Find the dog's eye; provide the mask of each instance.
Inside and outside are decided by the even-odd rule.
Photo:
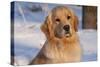
[[[72,16],[67,16],[68,21],[71,17]]]
[[[59,24],[60,20],[60,19],[57,18],[56,20],[56,24]]]
[[[59,22],[60,22],[60,19],[57,18],[56,21]]]

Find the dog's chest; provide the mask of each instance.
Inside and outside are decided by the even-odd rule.
[[[80,47],[74,47],[63,45],[62,43],[59,43],[55,45],[54,43],[52,47],[50,44],[47,44],[47,46],[45,46],[45,52],[44,53],[46,57],[52,60],[58,61],[62,61],[60,62],[65,61],[63,62],[70,60],[71,61],[73,59],[77,59],[78,56],[79,58],[79,53],[78,55],[79,52],[78,51],[80,50],[76,49]],[[71,44],[66,44],[69,45]]]

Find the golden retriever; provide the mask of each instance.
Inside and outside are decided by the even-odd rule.
[[[45,64],[58,63],[73,62],[77,62],[81,60],[81,50],[78,37],[76,31],[77,33],[78,28],[77,30],[78,24],[78,19],[72,10],[64,6],[57,6],[59,7],[55,7],[48,16],[47,16],[45,21],[41,27],[41,29],[45,35],[47,39],[44,45],[37,56],[36,56],[35,60],[34,58],[30,64]]]

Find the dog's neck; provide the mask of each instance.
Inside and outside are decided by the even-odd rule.
[[[58,54],[59,57],[61,54],[65,54],[67,51],[71,51],[72,48],[74,50],[74,52],[77,52],[77,47],[76,46],[78,46],[79,47],[79,44],[77,43],[78,38],[76,37],[76,35],[73,35],[72,37],[69,38],[62,38],[63,39],[53,38],[53,39],[50,39],[46,41],[44,46],[45,49],[44,49],[44,52],[46,52],[46,54],[44,53],[45,55],[47,55],[48,57],[51,57],[51,58],[56,58],[56,56],[55,53],[57,53],[58,52],[61,53],[61,54]],[[72,47],[72,46],[75,46],[75,48]],[[63,55],[66,56],[66,55]],[[76,44],[78,44],[76,45]],[[65,51],[64,51],[65,50]]]

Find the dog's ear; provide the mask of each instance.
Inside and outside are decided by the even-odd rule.
[[[69,9],[71,13],[73,20],[72,18],[73,22],[72,20],[73,24],[73,26],[76,33],[78,30],[78,26],[79,22],[78,18],[75,14],[72,9]]]
[[[46,18],[44,23],[41,25],[41,29],[43,33],[44,31],[44,35],[45,34],[47,38],[52,38],[54,36],[53,33],[53,28],[51,15],[50,13]]]
[[[74,17],[74,28],[76,33],[78,30],[78,25],[79,23],[78,18],[75,14]]]

